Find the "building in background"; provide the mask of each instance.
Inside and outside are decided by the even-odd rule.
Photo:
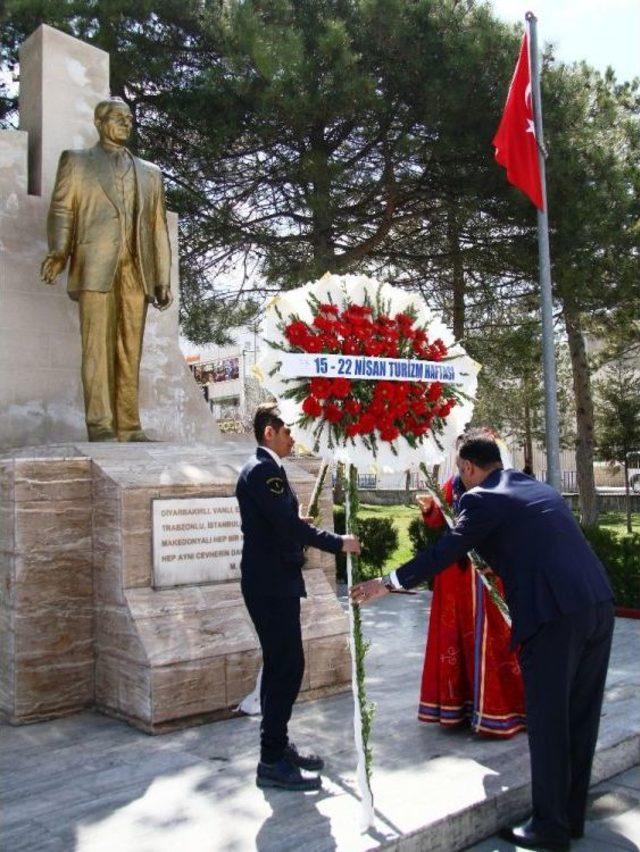
[[[223,432],[232,433],[250,432],[253,414],[257,405],[268,397],[253,374],[252,369],[257,359],[258,329],[239,329],[231,345],[223,347],[212,346],[198,347],[184,340],[180,341],[182,349],[193,376],[209,406],[212,415]]]

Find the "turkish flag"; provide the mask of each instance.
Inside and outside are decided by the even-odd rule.
[[[495,158],[498,163],[506,168],[508,181],[523,191],[540,210],[544,210],[543,197],[534,122],[529,54],[529,45],[528,32],[524,33],[519,56],[509,90],[503,116],[492,143],[496,149]]]

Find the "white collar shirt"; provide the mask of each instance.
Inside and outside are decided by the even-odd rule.
[[[272,457],[279,467],[283,468],[282,461],[278,454],[269,448],[261,444],[261,449],[267,452]]]

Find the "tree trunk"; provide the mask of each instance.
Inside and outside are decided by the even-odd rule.
[[[625,494],[625,500],[627,520],[627,531],[632,534],[632,517],[631,508],[630,489],[628,467],[628,454],[625,453],[624,466]]]
[[[533,443],[531,421],[531,410],[528,397],[529,389],[529,382],[525,377],[524,382],[524,468],[530,468],[533,472]]]
[[[329,163],[329,154],[325,141],[323,127],[315,127],[310,134],[310,147],[306,157],[308,171],[311,177],[312,191],[312,219],[313,273],[320,278],[325,272],[334,272],[336,258],[332,238],[332,210],[331,185]]]
[[[597,499],[594,475],[594,414],[591,387],[590,372],[582,329],[579,311],[567,300],[564,305],[564,315],[572,366],[573,385],[576,409],[576,470],[580,509],[581,523],[586,526],[595,524],[598,517]]]
[[[452,323],[455,340],[460,340],[464,337],[465,327],[465,289],[464,268],[460,246],[459,227],[455,209],[452,203],[448,208],[447,217],[447,235],[453,279],[453,296]]]

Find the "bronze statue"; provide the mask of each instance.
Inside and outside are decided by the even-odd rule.
[[[117,97],[98,103],[93,118],[101,140],[91,149],[61,152],[48,218],[49,253],[41,266],[42,279],[52,285],[70,260],[67,294],[79,303],[82,344],[82,375],[87,429],[89,441],[149,441],[140,424],[138,404],[139,371],[148,302],[165,311],[173,301],[170,286],[171,256],[161,174],[159,168],[132,155],[125,146],[132,130],[132,115],[126,103]]]

